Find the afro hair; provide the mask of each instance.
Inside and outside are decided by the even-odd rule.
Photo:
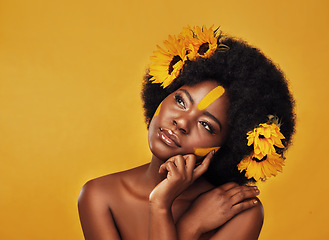
[[[199,58],[193,61],[186,61],[178,77],[168,87],[164,89],[157,83],[153,83],[148,80],[152,77],[147,73],[145,76],[142,91],[142,98],[144,105],[146,125],[148,126],[159,104],[170,94],[184,85],[192,86],[203,81],[212,80],[224,87],[228,95],[230,103],[230,107],[228,111],[228,117],[231,127],[231,131],[224,145],[216,153],[212,162],[204,176],[211,183],[215,185],[220,185],[232,181],[242,185],[255,179],[246,179],[244,171],[240,172],[237,167],[239,163],[245,156],[250,155],[253,150],[252,146],[247,146],[246,133],[253,129],[261,123],[267,122],[267,115],[274,115],[278,117],[282,123],[281,128],[281,132],[285,137],[283,143],[286,151],[291,142],[291,138],[294,132],[295,126],[294,100],[289,90],[286,78],[282,71],[268,58],[258,49],[250,45],[242,40],[231,37],[225,37],[221,39],[221,43],[229,47],[228,51],[218,51],[208,58]]]

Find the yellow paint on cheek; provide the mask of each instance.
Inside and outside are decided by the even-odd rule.
[[[215,152],[221,147],[212,147],[210,148],[195,148],[194,150],[194,154],[198,156],[203,156],[207,155],[210,151],[215,150]]]
[[[155,112],[153,117],[154,117],[158,116],[161,108],[162,102],[161,102]]]
[[[225,91],[225,90],[222,86],[218,86],[212,90],[199,102],[197,106],[199,110],[201,110],[205,109],[212,103],[217,99],[223,95]]]

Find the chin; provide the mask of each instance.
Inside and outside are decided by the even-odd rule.
[[[149,147],[153,155],[154,156],[164,162],[165,162],[170,158],[174,156],[181,155],[183,156],[189,154],[195,154],[190,152],[181,153],[183,152],[178,152],[177,150],[169,148],[165,146],[161,146],[151,145]],[[201,157],[196,155],[196,163],[198,163],[202,162],[205,157],[206,156]]]
[[[149,146],[150,150],[154,156],[164,162],[168,160],[170,158],[178,154],[176,154],[169,150],[160,146],[155,146],[151,144]]]

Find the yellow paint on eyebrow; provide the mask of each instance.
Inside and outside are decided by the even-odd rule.
[[[210,151],[215,150],[215,152],[221,147],[212,147],[210,148],[195,148],[194,150],[194,154],[198,156],[203,156],[207,155]]]
[[[153,117],[154,117],[158,116],[161,108],[162,102],[161,102],[155,112]]]
[[[205,109],[212,103],[217,99],[223,95],[225,91],[225,90],[222,86],[218,86],[212,90],[199,102],[197,106],[199,110],[201,110]]]

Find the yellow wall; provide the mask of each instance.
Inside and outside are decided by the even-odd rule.
[[[265,209],[265,223],[260,239],[322,239],[329,236],[328,220],[328,186],[326,179],[329,163],[327,155],[329,130],[326,126],[328,118],[328,80],[329,4],[326,0],[276,1],[233,1],[141,0],[111,1],[59,0],[55,1],[33,0],[1,0],[0,6],[0,239],[43,239],[83,239],[77,213],[76,202],[81,187],[88,179],[132,167],[147,162],[150,156],[139,94],[141,79],[156,44],[161,43],[168,35],[177,33],[186,25],[221,25],[223,30],[240,37],[259,47],[281,65],[290,80],[297,103],[298,122],[294,145],[289,152],[284,173],[260,186],[262,199]]]

